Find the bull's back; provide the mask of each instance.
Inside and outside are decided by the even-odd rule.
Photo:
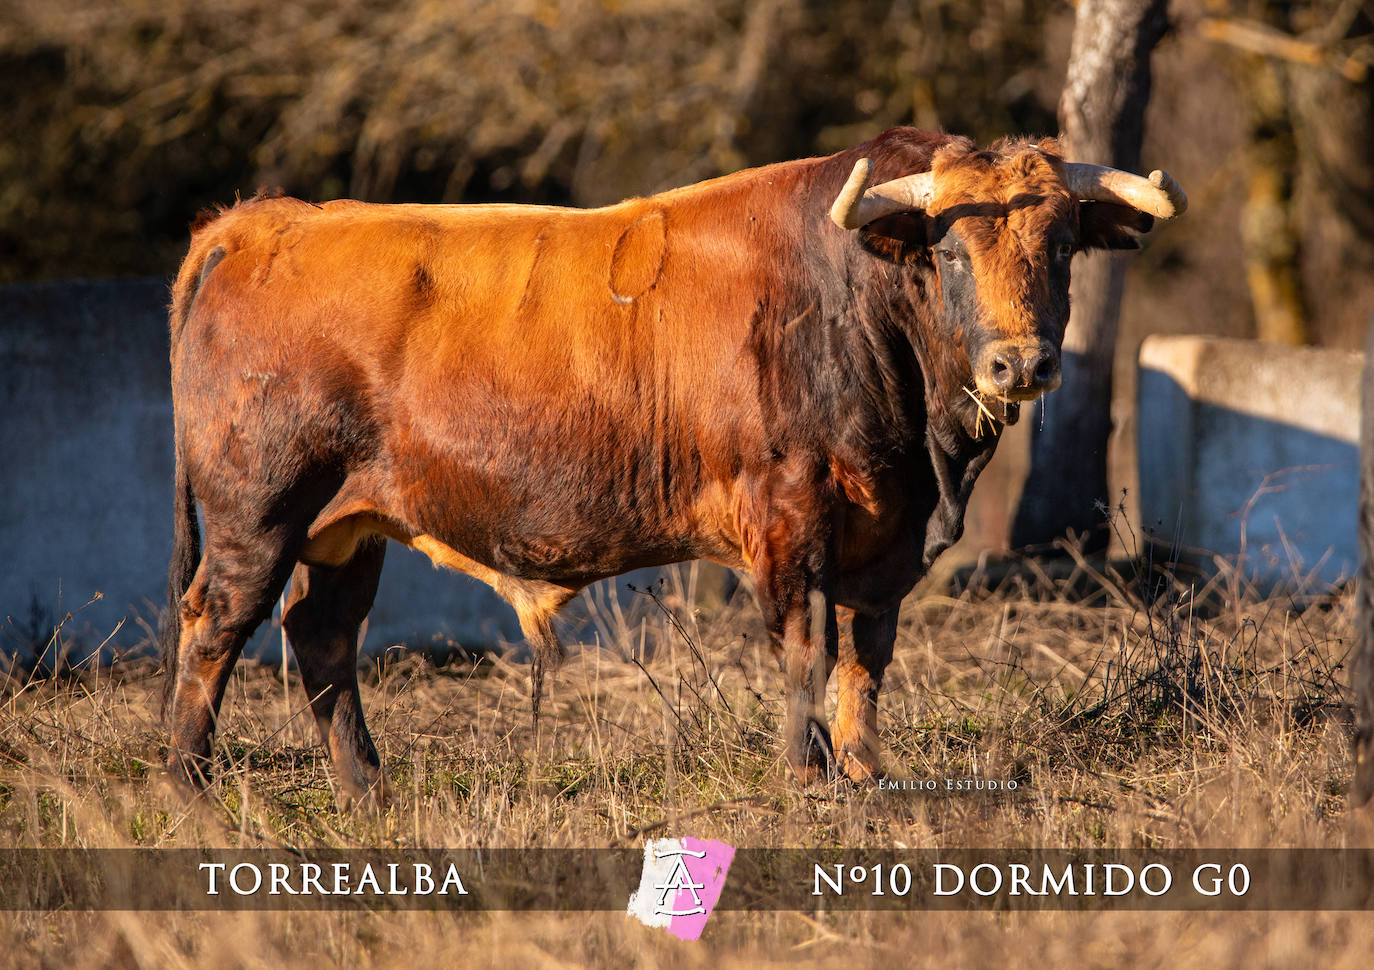
[[[232,210],[197,235],[192,252],[221,252],[196,293],[173,353],[178,399],[200,403],[178,421],[183,444],[222,440],[234,423],[242,452],[256,442],[272,455],[261,470],[281,481],[291,476],[270,463],[350,468],[348,478],[314,525],[322,529],[331,515],[366,508],[405,536],[428,534],[484,564],[514,575],[588,578],[639,565],[717,551],[718,537],[702,527],[702,495],[718,496],[758,427],[742,352],[752,304],[726,276],[751,272],[744,249],[718,237],[702,243],[674,229],[672,213],[650,199],[593,212],[532,207],[311,206],[283,198]],[[219,460],[209,452],[198,456],[202,468]]]
[[[744,340],[752,307],[751,287],[738,285],[755,272],[747,248],[717,238],[704,243],[687,230],[669,236],[670,215],[650,199],[592,211],[529,206],[389,206],[344,202],[316,206],[281,198],[233,210],[208,227],[193,249],[222,251],[195,295],[190,313],[206,327],[276,344],[323,339],[360,362],[385,370],[403,366],[425,376],[468,370],[490,374],[503,370],[592,385],[618,375],[633,383],[652,362],[689,361],[694,379],[709,369],[714,352]]]

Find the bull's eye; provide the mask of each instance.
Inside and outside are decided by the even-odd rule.
[[[951,249],[941,249],[937,251],[943,262],[949,265],[957,265],[960,261],[960,255],[955,251]]]
[[[1062,261],[1067,261],[1072,258],[1073,250],[1073,246],[1068,243],[1060,243],[1055,249],[1055,259]]]

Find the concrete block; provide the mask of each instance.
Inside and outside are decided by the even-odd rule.
[[[1141,524],[1161,543],[1182,548],[1183,558],[1208,567],[1211,552],[1237,558],[1244,550],[1246,570],[1265,586],[1310,575],[1321,584],[1353,577],[1358,559],[1355,530],[1358,477],[1359,391],[1363,357],[1360,353],[1216,337],[1150,336],[1143,342],[1139,356],[1138,425]]]

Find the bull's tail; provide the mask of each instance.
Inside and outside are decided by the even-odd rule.
[[[170,342],[173,354],[200,289],[211,272],[226,255],[225,247],[212,244],[211,233],[205,233],[198,237],[193,237],[191,248],[172,287],[172,300],[170,310]]]
[[[170,708],[176,682],[181,628],[181,600],[192,581],[201,559],[201,545],[194,493],[182,462],[178,455],[174,475],[174,539],[167,586],[168,606],[160,634],[159,647],[164,677],[161,717],[165,719]]]

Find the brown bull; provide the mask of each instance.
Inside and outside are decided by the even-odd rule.
[[[533,649],[536,703],[541,669],[563,655],[550,619],[585,584],[639,567],[704,557],[750,572],[786,681],[785,757],[803,780],[833,764],[854,780],[879,771],[875,699],[893,648],[899,601],[959,534],[968,494],[1019,404],[1057,386],[1072,253],[1087,248],[1133,248],[1140,233],[1185,204],[1174,182],[1066,163],[1054,142],[1004,141],[983,152],[966,139],[897,128],[837,156],[778,164],[594,211],[528,206],[375,205],[254,198],[199,222],[175,286],[171,320],[177,511],[166,630],[173,770],[198,780],[209,764],[210,736],[229,673],[245,641],[292,578],[284,621],[321,734],[345,789],[358,796],[381,785],[378,756],[364,723],[355,674],[357,633],[375,594],[387,537],[486,582],[513,606]],[[822,686],[834,665],[840,678],[833,736],[825,727]]]

